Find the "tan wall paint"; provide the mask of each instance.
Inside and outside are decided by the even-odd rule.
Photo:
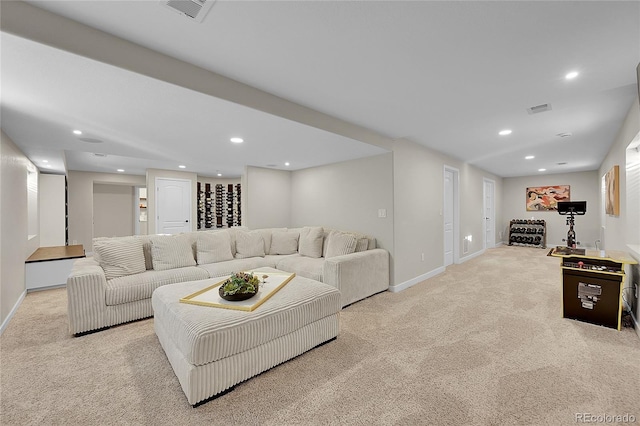
[[[2,130],[0,142],[0,232],[1,239],[0,250],[0,320],[3,325],[26,291],[24,262],[39,246],[39,234],[28,240],[27,219],[27,171],[29,167],[37,170],[34,166],[9,137]]]
[[[122,185],[102,184],[94,183],[93,198],[94,237],[103,237],[128,236],[134,234],[134,186]]]
[[[94,183],[115,184],[129,186],[146,186],[145,176],[141,176],[121,174],[97,173],[74,171],[68,171],[68,192],[69,200],[68,204],[69,214],[69,244],[75,243],[82,244],[87,252],[92,252],[93,226],[93,193]]]
[[[442,268],[444,261],[444,230],[442,213],[444,186],[444,165],[459,169],[460,234],[458,243],[460,259],[482,252],[483,230],[483,177],[495,181],[495,199],[496,225],[502,221],[502,178],[429,149],[407,140],[396,140],[393,150],[394,220],[394,270],[393,285],[400,286],[418,277],[427,275]],[[462,250],[462,238],[466,235],[473,235],[473,241],[469,248],[469,252],[463,255]],[[496,228],[496,241],[499,241],[498,232]]]
[[[577,239],[582,244],[578,247],[595,248],[595,242],[600,236],[600,181],[596,171],[509,178],[504,178],[504,191],[503,196],[505,201],[503,205],[504,222],[502,224],[502,229],[505,234],[505,242],[508,243],[508,231],[510,219],[542,219],[546,221],[547,240],[547,246],[566,245],[561,239],[566,239],[568,228],[566,224],[566,217],[559,215],[557,211],[548,211],[536,212],[526,211],[526,187],[558,185],[570,185],[570,196],[573,201],[587,201],[587,214],[575,217],[575,228]]]
[[[393,197],[393,155],[389,153],[381,155],[322,166],[292,172],[291,197],[291,226],[296,227],[311,225],[325,226],[331,228],[364,233],[376,237],[378,246],[393,253],[393,222],[394,218]],[[378,218],[378,209],[386,209],[386,218]]]
[[[245,182],[242,187],[243,224],[253,229],[272,227],[291,227],[291,172],[279,170],[248,166],[245,170]]]
[[[147,169],[146,179],[147,193],[148,229],[148,234],[156,234],[157,211],[156,210],[156,178],[181,179],[191,181],[191,197],[192,203],[191,210],[191,231],[197,231],[197,181],[198,177],[196,173],[156,169]]]

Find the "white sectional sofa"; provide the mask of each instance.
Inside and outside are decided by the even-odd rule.
[[[389,288],[389,253],[376,247],[375,238],[360,234],[317,227],[308,227],[291,229],[277,228],[250,230],[245,227],[227,229],[195,232],[176,235],[157,235],[107,238],[96,238],[93,242],[93,257],[77,260],[67,281],[69,327],[70,334],[78,335],[123,323],[152,316],[151,296],[155,289],[164,285],[227,276],[234,272],[264,267],[272,267],[331,285],[340,291],[343,307]]]

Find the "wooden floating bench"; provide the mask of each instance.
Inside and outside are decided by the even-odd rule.
[[[75,259],[86,257],[85,252],[82,245],[70,245],[66,246],[42,247],[37,249],[25,262],[26,276],[25,278],[27,291],[64,286],[71,271]]]

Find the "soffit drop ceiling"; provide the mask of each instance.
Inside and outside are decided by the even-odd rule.
[[[281,97],[375,131],[391,138],[406,138],[504,177],[535,174],[538,167],[545,167],[552,173],[597,169],[608,150],[637,94],[635,68],[640,60],[640,2],[481,2],[321,2],[237,2],[217,1],[202,24],[193,23],[161,7],[155,2],[31,1],[35,5],[166,54],[232,78]],[[553,110],[533,115],[527,115],[526,108],[545,103],[551,104]],[[569,82],[564,79],[565,72],[579,70],[579,78]],[[506,127],[514,132],[504,139],[496,134]],[[560,139],[556,134],[570,131],[574,136]],[[536,155],[535,161],[525,162],[524,155]]]

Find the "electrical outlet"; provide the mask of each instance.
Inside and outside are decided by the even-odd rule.
[[[425,256],[423,252],[421,255],[421,261],[424,261],[425,260]]]

